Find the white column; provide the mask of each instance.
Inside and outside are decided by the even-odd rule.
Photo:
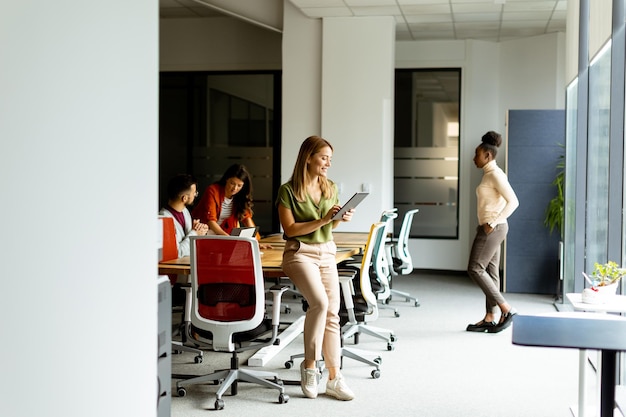
[[[3,267],[1,312],[3,340],[0,349],[1,387],[0,416],[63,416],[67,417],[156,416],[157,403],[157,257],[158,51],[158,2],[150,0],[127,0],[46,2],[27,0],[3,4],[0,22],[0,188],[2,194],[0,260]]]
[[[321,134],[320,114],[321,110],[321,40],[322,28],[321,20],[308,18],[295,8],[289,0],[284,0],[284,16],[282,54],[282,86],[283,90],[282,105],[282,182],[287,181],[291,175],[300,145],[306,137]]]
[[[332,178],[341,185],[341,200],[345,201],[356,191],[368,190],[372,193],[359,207],[351,224],[342,226],[342,230],[367,230],[373,221],[377,220],[383,210],[393,207],[393,113],[395,60],[395,20],[391,17],[352,17],[348,18],[324,18],[323,23],[322,79],[322,135],[332,143],[335,149],[332,171]]]

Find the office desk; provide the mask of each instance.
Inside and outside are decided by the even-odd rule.
[[[626,296],[620,295],[616,295],[610,298],[607,303],[597,304],[582,303],[582,293],[567,293],[566,297],[576,311],[599,313],[626,313]],[[578,417],[586,417],[588,414],[593,415],[593,413],[588,413],[586,408],[587,398],[585,389],[587,382],[587,351],[581,348],[580,353],[579,390]],[[598,359],[600,369],[602,369],[602,356],[600,355]],[[602,385],[600,379],[598,386]]]
[[[338,248],[357,248],[364,249],[370,232],[333,232],[333,240]],[[282,234],[275,234],[262,238],[260,241],[261,244],[267,244],[280,246],[284,246],[285,242]]]
[[[593,313],[573,312],[575,313],[559,313],[548,316],[530,316],[518,315],[514,318],[512,342],[519,345],[601,350],[601,377],[600,417],[612,417],[615,404],[616,369],[617,352],[626,351],[626,318],[612,315]]]
[[[286,275],[282,269],[282,264],[283,246],[270,249],[263,249],[261,258],[264,277],[268,279],[285,277]],[[165,261],[158,264],[159,275],[177,274],[180,275],[189,275],[191,271],[190,264],[190,258],[189,256],[167,261]],[[342,247],[337,249],[336,258],[336,262],[339,263],[360,252],[360,247]]]

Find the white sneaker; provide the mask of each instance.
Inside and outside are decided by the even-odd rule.
[[[339,372],[333,380],[328,380],[326,386],[326,394],[336,398],[340,400],[347,401],[354,399],[355,396],[352,390],[347,386],[343,377]]]
[[[301,376],[301,387],[303,392],[306,397],[311,398],[316,398],[318,395],[318,384],[320,377],[319,372],[317,368],[311,369],[305,369],[303,360],[300,366]]]

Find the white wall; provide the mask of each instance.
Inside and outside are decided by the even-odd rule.
[[[333,163],[329,176],[340,185],[340,201],[345,203],[356,191],[370,191],[368,198],[357,208],[357,212],[350,223],[341,225],[339,231],[367,231],[373,222],[378,220],[382,211],[393,207],[393,132],[394,54],[395,23],[392,17],[350,18],[324,18],[323,25],[322,87],[322,135],[332,143],[334,148]]]
[[[561,33],[554,33],[540,36],[502,42],[500,47],[501,51],[500,92],[502,99],[502,108],[507,110],[514,109],[564,109],[565,105],[564,63],[565,57],[565,36]],[[532,80],[532,83],[528,82],[521,83],[520,80]]]
[[[1,392],[0,411],[1,416],[130,417],[156,415],[157,290],[156,241],[158,115],[158,3],[151,0],[111,0],[104,2],[14,2],[3,5],[0,17],[0,92],[0,187],[3,197],[0,214],[3,219],[0,259],[4,268],[1,306],[3,341],[0,345]]]
[[[287,0],[284,0],[284,30],[282,40],[282,49],[283,53],[282,64],[283,100],[281,164],[282,182],[287,181],[291,176],[301,142],[309,136],[321,134],[321,105],[322,83],[321,67],[322,63],[322,21],[307,18]]]
[[[226,70],[275,70],[281,68],[281,34],[237,19],[225,17],[206,18],[160,19],[160,71],[198,71],[209,70],[213,71]]]
[[[482,173],[474,167],[472,160],[475,148],[480,142],[480,138],[487,130],[496,130],[504,135],[506,131],[505,118],[507,110],[524,108],[553,109],[564,107],[565,42],[563,34],[552,34],[522,40],[499,43],[479,41],[447,41],[395,42],[395,68],[432,68],[461,67],[463,72],[460,142],[460,196],[459,205],[460,227],[458,240],[416,239],[411,241],[411,250],[418,258],[417,267],[450,270],[464,270],[477,223],[476,214],[475,190]],[[308,136],[320,133],[323,128],[321,96],[323,90],[322,69],[322,34],[321,21],[306,18],[285,0],[284,29],[282,40],[283,98],[282,182],[289,178],[301,141]],[[212,37],[219,36],[211,29],[185,28],[184,24],[169,20],[161,22],[168,32],[162,31],[161,68],[194,69],[224,69],[226,63],[233,68],[254,68],[254,62],[245,55],[234,57],[230,51],[223,59],[214,47]],[[351,178],[344,183],[346,195],[349,188],[356,188],[369,177],[359,174],[352,177],[343,172],[345,165],[341,159],[345,149],[354,147],[353,138],[349,138],[346,147],[342,137],[328,139],[340,149],[335,154],[335,165],[331,170],[331,178]],[[372,146],[366,136],[377,134],[372,129],[362,138],[364,145],[359,147],[359,160],[385,162],[382,142]],[[275,51],[276,45],[259,42],[260,37],[249,37],[243,31],[231,47]],[[198,36],[188,34],[202,32],[204,41],[186,53],[181,45],[175,55],[170,49],[181,43],[188,43]],[[359,216],[377,219],[380,215],[379,206],[365,206],[359,208]],[[505,168],[505,147],[500,150],[498,163]],[[265,69],[267,62],[266,58],[260,61],[257,69]],[[388,184],[380,183],[385,190],[392,190],[392,181]],[[231,34],[242,23],[232,23]],[[383,113],[385,107],[379,103],[371,103],[377,105]],[[346,119],[353,122],[346,108]],[[186,64],[176,64],[175,58]],[[362,97],[367,98],[369,94],[364,91]],[[272,33],[270,42],[276,42]],[[375,192],[379,184],[374,184]]]

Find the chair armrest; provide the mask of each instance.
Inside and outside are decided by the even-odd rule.
[[[281,294],[291,288],[290,287],[290,286],[286,284],[274,284],[268,289],[271,291],[281,290]]]
[[[280,309],[282,294],[289,289],[289,286],[284,284],[275,284],[270,287],[269,290],[272,294],[272,327],[277,329],[280,323]]]

